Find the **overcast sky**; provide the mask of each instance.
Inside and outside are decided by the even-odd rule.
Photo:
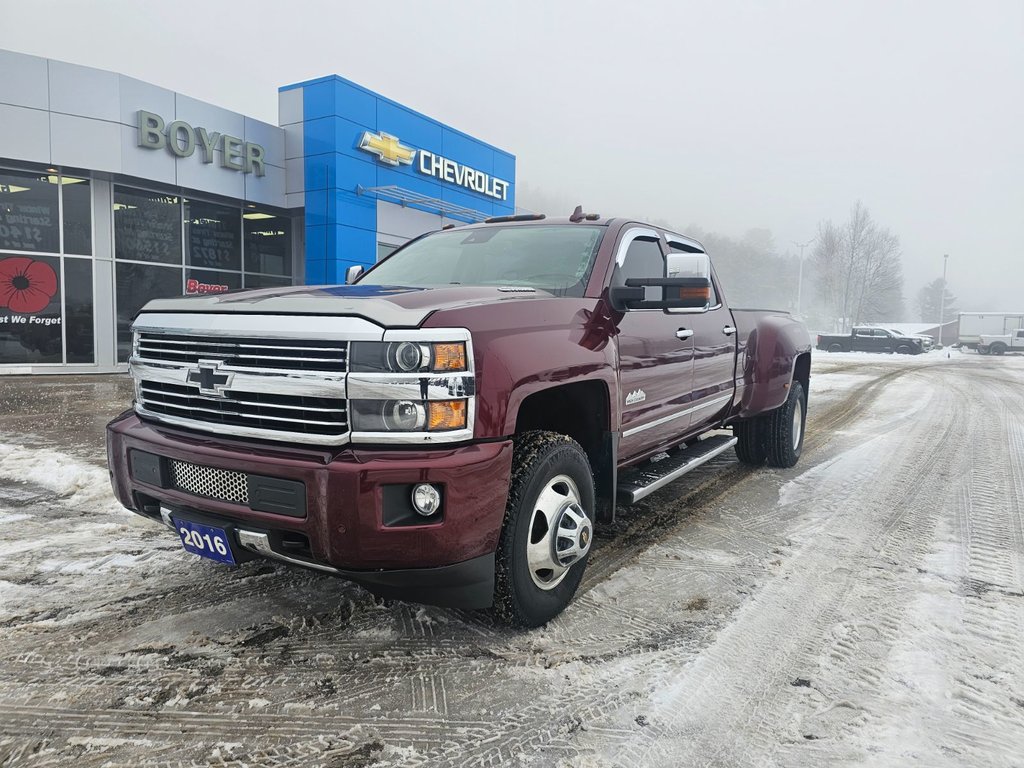
[[[813,236],[819,219],[842,219],[858,198],[902,240],[909,301],[922,283],[941,275],[943,253],[949,253],[949,282],[964,309],[1023,309],[1024,299],[1024,6],[1022,0],[925,1],[663,2],[347,2],[314,0],[160,3],[132,0],[0,0],[0,47],[117,71],[276,123],[278,86],[335,72],[517,155],[519,184],[606,215],[648,216],[736,236],[751,228],[769,228],[782,252]]]

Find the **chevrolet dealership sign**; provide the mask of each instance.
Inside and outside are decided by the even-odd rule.
[[[415,164],[415,168],[419,173],[436,178],[441,181],[457,185],[504,202],[507,198],[509,182],[423,149],[415,149],[402,144],[398,138],[388,133],[367,131],[362,134],[358,145],[359,149],[375,155],[383,163],[394,166]]]

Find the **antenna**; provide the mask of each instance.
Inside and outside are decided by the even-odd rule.
[[[600,218],[599,214],[595,213],[584,213],[582,205],[577,205],[573,213],[568,219],[572,222],[577,223],[584,220],[593,221]]]

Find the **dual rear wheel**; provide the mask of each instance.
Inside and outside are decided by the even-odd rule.
[[[801,455],[805,432],[807,399],[801,382],[793,380],[786,402],[778,408],[770,412],[734,425],[734,434],[738,439],[735,449],[740,462],[754,466],[760,466],[766,463],[774,467],[786,468],[794,466]]]

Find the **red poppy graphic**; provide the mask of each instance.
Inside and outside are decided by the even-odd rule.
[[[14,312],[22,314],[31,314],[39,312],[46,308],[57,291],[58,287],[57,277],[53,269],[45,263],[26,257],[10,257],[5,259],[0,259],[0,308],[6,307]]]

